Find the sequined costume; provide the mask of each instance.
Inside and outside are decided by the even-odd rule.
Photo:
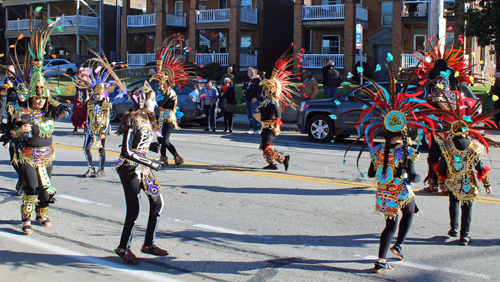
[[[175,47],[184,39],[177,35],[165,39],[157,48],[156,52],[157,56],[156,63],[156,73],[151,77],[150,82],[155,81],[159,83],[159,95],[157,99],[158,105],[161,110],[158,121],[160,128],[158,136],[158,141],[161,146],[161,160],[168,166],[168,158],[166,155],[167,148],[174,157],[174,167],[177,167],[184,163],[183,158],[178,154],[176,149],[170,142],[170,135],[174,129],[181,129],[178,125],[179,119],[183,117],[183,113],[177,111],[177,97],[173,87],[178,85],[178,89],[187,85],[191,84],[195,77],[193,65],[185,61]]]
[[[111,103],[104,100],[98,101],[93,99],[88,102],[87,108],[88,110],[87,121],[85,127],[84,152],[87,162],[89,170],[93,172],[95,176],[103,176],[104,172],[106,156],[105,149],[105,138],[101,137],[106,135],[110,125],[110,112],[112,105]],[[98,147],[99,155],[99,164],[97,172],[93,164],[92,155],[90,151],[92,144],[96,145]]]
[[[282,124],[281,117],[281,112],[285,106],[296,107],[292,100],[292,95],[299,95],[298,91],[294,85],[290,82],[293,73],[287,70],[292,64],[293,58],[285,53],[275,63],[271,77],[260,82],[259,86],[263,87],[265,99],[258,107],[253,115],[258,122],[262,124],[261,133],[261,141],[260,148],[263,152],[264,157],[268,165],[263,169],[277,169],[276,162],[284,165],[286,171],[288,170],[290,157],[289,155],[285,155],[275,150],[272,141],[274,136],[278,136],[280,132],[280,128]]]
[[[13,108],[12,117],[12,127],[10,131],[12,138],[17,139],[20,145],[19,152],[14,156],[13,161],[18,167],[24,181],[24,192],[21,208],[21,215],[23,223],[23,231],[27,234],[31,234],[32,230],[30,223],[32,214],[36,212],[36,218],[43,226],[50,226],[50,221],[48,217],[49,204],[54,202],[53,197],[56,193],[56,189],[52,186],[51,178],[52,168],[52,162],[54,158],[54,150],[52,146],[53,120],[64,115],[70,115],[71,111],[68,107],[55,101],[50,95],[42,69],[46,46],[50,35],[55,28],[60,29],[61,22],[43,21],[36,25],[33,16],[30,21],[30,36],[29,51],[25,57],[23,66],[19,65],[19,60],[11,57],[11,61],[15,69],[15,73],[12,73],[17,82],[17,92],[26,99],[26,104]],[[32,127],[29,132],[23,131],[28,124]]]

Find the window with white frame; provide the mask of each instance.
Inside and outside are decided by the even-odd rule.
[[[177,1],[176,0],[174,8],[175,6],[174,14],[177,15],[182,16],[183,14],[183,1]]]
[[[417,51],[417,50],[421,49],[425,50],[426,39],[426,35],[416,35],[418,34],[414,35],[414,46],[413,51]]]
[[[391,1],[385,1],[381,2],[381,25],[384,26],[392,26],[393,20],[393,2]]]
[[[240,6],[243,7],[247,7],[252,8],[252,0],[241,0],[240,2]]]
[[[322,39],[322,54],[340,54],[340,37],[336,35],[324,35]]]
[[[340,3],[341,1],[339,0],[322,0],[322,5],[337,5],[342,3]]]
[[[446,41],[445,41],[446,43],[444,44],[447,44],[451,42],[452,45],[454,41],[454,33],[452,32],[450,33],[446,33]]]

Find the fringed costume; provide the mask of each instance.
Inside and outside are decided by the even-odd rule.
[[[85,137],[83,147],[88,166],[88,170],[83,177],[97,177],[106,176],[104,171],[106,158],[105,147],[105,138],[110,126],[110,112],[113,105],[107,101],[108,95],[106,81],[110,73],[106,68],[103,68],[94,61],[89,68],[84,69],[79,73],[74,81],[75,85],[79,88],[93,91],[92,99],[88,101],[87,108],[87,120],[85,126]],[[98,146],[99,156],[99,164],[97,171],[93,164],[92,155],[90,151],[92,144]],[[107,59],[103,55],[103,60]]]
[[[281,112],[285,106],[295,106],[291,99],[293,95],[298,95],[298,91],[290,82],[293,72],[286,70],[292,65],[293,57],[286,55],[282,55],[275,63],[271,78],[265,80],[260,83],[264,90],[265,100],[256,108],[254,116],[257,121],[262,124],[261,131],[261,141],[260,148],[263,152],[263,156],[268,164],[264,169],[270,169],[275,170],[278,168],[276,163],[283,164],[286,172],[288,170],[290,157],[275,150],[272,141],[274,137],[279,135],[282,123],[281,118]]]
[[[144,244],[141,252],[164,257],[169,253],[155,246],[155,236],[158,226],[163,203],[160,185],[151,170],[159,170],[163,162],[154,160],[148,158],[148,150],[159,152],[159,146],[157,142],[152,143],[153,132],[159,130],[154,114],[156,103],[155,93],[147,81],[140,87],[128,92],[124,85],[115,73],[111,64],[96,54],[96,58],[89,59],[90,61],[97,62],[113,77],[120,92],[117,97],[126,97],[132,100],[133,107],[126,112],[118,128],[118,134],[124,135],[121,147],[121,153],[117,163],[116,168],[123,186],[127,210],[126,216],[119,246],[115,249],[116,253],[128,263],[133,264],[139,263],[138,259],[131,251],[132,232],[140,211],[140,190],[144,191],[148,197],[150,205],[149,217]]]
[[[176,84],[180,88],[187,85],[195,78],[194,73],[194,66],[189,64],[182,59],[180,53],[175,51],[179,40],[182,40],[180,36],[172,36],[165,39],[157,49],[157,72],[151,77],[150,82],[157,81],[159,84],[160,95],[156,98],[161,111],[158,121],[160,128],[158,136],[158,141],[161,146],[161,160],[168,166],[168,158],[166,155],[166,149],[174,156],[174,167],[177,167],[184,163],[183,159],[177,152],[174,146],[169,141],[173,129],[180,129],[178,124],[184,113],[178,111],[177,102],[177,96],[173,88]]]
[[[26,98],[26,102],[11,108],[12,120],[10,134],[19,143],[19,150],[13,157],[13,161],[22,177],[24,185],[24,195],[22,196],[21,213],[23,224],[23,231],[28,235],[33,231],[30,224],[31,216],[36,212],[36,219],[44,226],[50,226],[48,215],[49,205],[54,202],[56,191],[51,182],[52,164],[54,157],[54,151],[52,144],[53,123],[54,119],[71,113],[70,109],[51,98],[42,70],[43,61],[46,45],[53,30],[60,27],[61,22],[57,23],[49,21],[43,21],[37,25],[32,17],[30,21],[30,46],[24,60],[24,66],[19,65],[17,57],[11,60],[15,68],[14,76],[18,84],[17,91]]]
[[[429,138],[438,120],[432,113],[434,108],[425,101],[419,98],[423,93],[425,84],[412,91],[409,88],[413,74],[411,74],[398,94],[395,77],[390,67],[386,65],[389,75],[389,85],[387,90],[370,79],[364,78],[372,84],[374,89],[364,86],[359,88],[369,99],[367,100],[352,96],[356,100],[364,104],[363,108],[350,110],[343,114],[347,114],[356,112],[361,113],[359,121],[351,126],[357,127],[359,137],[346,151],[346,153],[358,140],[364,139],[365,143],[358,155],[357,162],[365,148],[369,147],[371,162],[368,172],[368,177],[376,177],[378,185],[375,212],[383,215],[387,225],[380,236],[379,259],[372,270],[376,273],[382,273],[394,269],[385,261],[389,249],[400,259],[404,258],[402,247],[411,227],[413,216],[417,211],[411,183],[418,182],[420,177],[415,170],[415,164],[420,154],[411,147],[410,141],[407,135],[409,127],[418,129]],[[390,244],[398,226],[398,220],[402,213],[396,244],[390,248]],[[382,145],[374,146],[374,137],[384,135],[385,141]]]
[[[481,161],[488,153],[489,146],[500,146],[496,142],[478,132],[487,129],[497,129],[496,124],[488,118],[500,112],[500,108],[484,113],[480,113],[485,97],[478,101],[471,98],[465,99],[459,98],[453,106],[451,101],[446,100],[446,108],[440,118],[443,126],[443,133],[437,134],[436,139],[442,154],[440,161],[433,168],[437,173],[441,190],[448,191],[450,203],[449,209],[450,219],[450,229],[448,234],[453,237],[458,236],[459,220],[459,211],[462,211],[460,231],[460,244],[467,245],[471,242],[469,235],[472,216],[472,206],[479,193],[478,180],[481,181],[487,193],[492,193],[488,175],[490,168]]]

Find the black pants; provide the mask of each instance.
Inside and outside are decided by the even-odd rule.
[[[449,200],[450,204],[449,206],[450,222],[450,226],[452,230],[458,231],[459,223],[459,213],[461,208],[462,213],[461,218],[461,222],[460,237],[468,237],[470,229],[472,218],[472,208],[473,202],[464,203],[462,204],[460,200],[457,199],[451,191],[449,191]]]
[[[429,168],[428,175],[429,179],[432,180],[433,185],[436,186],[438,185],[437,172],[433,169],[433,165],[438,164],[439,164],[439,160],[441,155],[441,152],[439,146],[435,140],[435,139],[431,134],[430,146],[428,154],[428,170]]]
[[[93,136],[87,134],[86,133],[83,147],[85,156],[88,164],[89,169],[94,168],[93,164],[92,155],[90,151],[93,143]],[[102,139],[101,142],[102,146],[103,147],[98,149],[99,155],[99,170],[104,170],[106,158],[105,149],[105,140],[107,139]]]
[[[18,145],[13,141],[11,141],[9,145],[9,150],[10,160],[12,164],[13,167],[18,175],[18,183],[17,185],[23,186],[23,178],[19,168],[19,165],[12,162],[18,150],[17,147]]]
[[[225,129],[232,130],[233,126],[233,117],[234,113],[232,112],[228,112],[226,109],[224,112],[224,123]]]
[[[272,143],[274,135],[273,136],[273,131],[269,128],[263,128],[261,134],[261,145],[263,150],[265,149],[268,143]]]
[[[134,226],[140,211],[140,192],[142,188],[142,183],[139,178],[143,176],[137,174],[135,166],[120,166],[117,170],[124,189],[127,211],[119,247],[125,249],[130,248]],[[155,240],[156,229],[157,229],[163,204],[162,196],[160,195],[154,200],[150,197],[148,197],[150,205],[150,210],[144,245],[149,246],[154,244]]]
[[[500,100],[493,102],[493,108],[495,109],[499,109],[500,107]],[[498,126],[499,125],[500,119],[500,113],[499,113],[495,115],[495,122]]]
[[[412,222],[415,211],[415,199],[412,199],[401,211],[403,215],[399,224],[399,230],[396,242],[397,244],[402,245],[404,242],[409,232]],[[379,258],[385,259],[390,246],[392,240],[397,228],[397,222],[399,218],[399,214],[395,219],[387,219],[385,228],[381,234],[380,239]]]
[[[162,132],[161,132],[163,137],[158,137],[158,141],[161,145],[161,156],[165,157],[166,155],[166,151],[168,148],[168,151],[175,157],[179,156],[174,146],[170,143],[169,139],[172,132],[174,128],[174,124],[168,122],[164,122],[162,128]]]
[[[214,129],[216,128],[215,109],[215,104],[213,105],[204,105],[204,111],[206,118],[206,124],[207,128],[211,128]]]
[[[27,164],[19,164],[18,166],[25,185],[24,190],[26,195],[38,195],[38,199],[39,201],[37,205],[40,208],[44,208],[48,206],[52,201],[53,195],[48,194],[39,181],[39,177],[36,169],[31,166]],[[52,165],[46,168],[49,179],[51,176],[53,166]]]

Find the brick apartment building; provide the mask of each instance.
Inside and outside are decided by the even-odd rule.
[[[188,60],[203,65],[213,62],[217,62],[222,66],[234,66],[236,75],[242,76],[249,66],[270,72],[274,62],[280,55],[290,47],[293,37],[293,0],[275,0],[271,1],[257,0],[146,0],[144,4],[145,13],[141,15],[133,15],[129,9],[129,5],[139,2],[135,0],[123,0],[123,6],[121,20],[121,56],[130,65],[140,66],[154,61],[156,46],[167,36],[178,33],[183,39],[180,43],[179,49],[183,51],[190,48],[185,54]]]
[[[366,62],[368,66],[365,74],[371,75],[375,78],[381,78],[387,75],[387,71],[374,72],[375,66],[386,61],[387,54],[391,53],[394,59],[392,63],[394,71],[399,72],[399,68],[406,69],[416,65],[417,61],[414,57],[414,52],[428,42],[429,1],[373,0],[296,0],[294,10],[294,41],[297,45],[294,51],[299,52],[304,48],[306,52],[303,57],[302,68],[313,71],[317,78],[321,79],[321,69],[329,58],[333,60],[337,68],[344,73],[344,79],[347,72],[355,73],[357,62]],[[471,59],[473,64],[483,60],[485,64],[475,67],[473,72],[490,78],[495,72],[495,57],[489,54],[490,46],[483,48],[474,44],[474,40],[470,38],[464,38],[463,44],[457,39],[463,34],[460,30],[460,23],[456,21],[450,3],[455,1],[444,0],[444,17],[446,21],[446,28],[452,26],[451,30],[446,30],[446,42],[454,41],[455,47],[463,47],[467,54],[471,55],[471,47],[475,50],[476,57]],[[363,32],[356,43],[356,25]]]

